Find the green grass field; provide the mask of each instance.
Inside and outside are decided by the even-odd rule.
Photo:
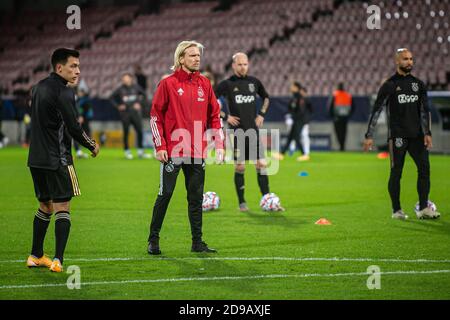
[[[97,159],[76,160],[76,166],[82,195],[72,201],[72,229],[65,257],[65,268],[75,264],[81,271],[81,289],[69,290],[66,285],[68,273],[54,274],[45,269],[27,269],[24,264],[31,248],[32,222],[37,205],[29,172],[26,166],[27,150],[16,148],[0,149],[0,262],[0,299],[450,299],[450,157],[435,155],[431,157],[432,186],[430,199],[436,203],[442,215],[440,220],[417,220],[412,209],[416,202],[416,170],[410,157],[406,162],[402,182],[402,205],[411,218],[407,221],[392,220],[387,187],[389,160],[378,160],[375,154],[339,153],[312,153],[312,161],[300,164],[292,157],[282,161],[278,174],[270,177],[271,191],[277,193],[287,211],[283,213],[265,213],[259,209],[260,196],[253,164],[246,167],[246,196],[251,212],[241,214],[237,209],[232,165],[211,165],[207,167],[205,191],[216,191],[221,198],[221,210],[204,214],[204,240],[219,252],[213,255],[194,254],[190,252],[190,232],[183,175],[181,173],[161,233],[161,258],[147,255],[147,239],[152,207],[157,194],[159,181],[159,163],[155,160],[124,160],[121,150],[103,149]],[[381,289],[369,291],[367,267],[377,265],[381,271]],[[54,225],[52,219],[45,245],[46,254],[54,254]],[[333,223],[329,226],[318,226],[313,223],[320,218],[326,218]],[[307,177],[297,176],[300,171],[309,172]]]

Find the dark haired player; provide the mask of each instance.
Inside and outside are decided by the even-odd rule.
[[[99,145],[85,133],[77,121],[77,115],[74,90],[69,86],[74,86],[78,82],[80,73],[79,62],[79,52],[71,49],[61,48],[54,51],[51,58],[53,69],[52,73],[32,88],[31,115],[31,138],[28,161],[33,181],[36,196],[40,204],[34,218],[33,229],[33,241],[31,253],[27,261],[27,267],[49,267],[52,272],[62,272],[63,257],[71,226],[70,205],[71,198],[80,194],[80,190],[71,152],[71,144],[72,138],[91,151],[93,157],[97,156],[99,149]],[[51,216],[55,211],[55,231],[56,247],[53,261],[44,255],[43,246],[44,241]]]
[[[411,155],[418,169],[417,189],[419,197],[419,210],[416,214],[419,219],[438,218],[440,214],[428,207],[428,197],[430,189],[430,174],[429,151],[432,147],[432,139],[430,127],[431,117],[427,97],[427,91],[424,83],[412,75],[413,59],[412,53],[407,48],[397,49],[396,57],[397,73],[384,82],[380,89],[369,121],[367,133],[365,134],[364,147],[365,152],[373,147],[373,133],[379,116],[385,104],[387,108],[388,122],[388,140],[391,159],[391,168],[388,188],[391,199],[393,212],[392,218],[404,220],[409,216],[403,211],[400,202],[400,183],[405,157],[407,152]]]

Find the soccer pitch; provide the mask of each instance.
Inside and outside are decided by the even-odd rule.
[[[183,173],[179,176],[177,186],[166,216],[161,234],[162,256],[148,256],[147,239],[153,204],[159,188],[159,163],[155,160],[124,160],[122,150],[102,149],[97,159],[76,160],[76,167],[82,195],[71,202],[72,228],[65,256],[64,267],[79,266],[82,288],[70,290],[65,283],[71,274],[55,274],[45,269],[27,269],[25,262],[31,248],[33,216],[37,206],[29,171],[26,166],[27,150],[18,148],[0,149],[0,249],[0,299],[450,299],[450,156],[431,155],[431,200],[435,202],[442,215],[438,220],[418,220],[412,210],[417,200],[416,185],[416,170],[411,158],[407,157],[402,180],[402,206],[411,218],[403,222],[391,219],[390,203],[387,190],[389,159],[378,160],[375,153],[313,153],[310,163],[297,163],[292,156],[281,162],[279,172],[269,178],[271,191],[279,195],[286,212],[265,214],[259,207],[260,196],[254,166],[248,164],[246,172],[246,199],[251,211],[247,213],[239,212],[234,186],[232,165],[207,165],[205,191],[216,191],[222,200],[220,210],[205,213],[203,223],[204,241],[218,250],[217,254],[195,254],[190,252],[190,233]],[[380,270],[379,289],[369,290],[367,284],[369,277],[367,270],[372,265]],[[54,217],[46,238],[45,251],[51,258],[54,252]],[[320,218],[329,219],[333,225],[323,226],[313,224]],[[301,171],[307,172],[309,176],[298,176]]]

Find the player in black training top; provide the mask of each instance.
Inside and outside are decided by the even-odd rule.
[[[216,94],[218,98],[222,96],[226,98],[228,107],[228,112],[222,113],[223,117],[228,123],[231,129],[234,129],[234,149],[235,171],[234,180],[239,202],[239,207],[241,211],[247,211],[249,210],[244,197],[244,183],[245,161],[248,160],[256,161],[256,165],[258,183],[262,195],[269,193],[269,185],[263,148],[260,147],[259,129],[263,124],[265,115],[268,109],[269,103],[269,96],[261,82],[257,78],[247,75],[249,66],[248,58],[246,54],[240,52],[233,55],[232,67],[234,72],[233,76],[219,83]],[[257,112],[257,95],[263,99],[263,103],[261,109]]]
[[[365,152],[373,147],[373,132],[382,109],[386,104],[388,119],[388,138],[391,160],[391,169],[388,187],[392,203],[393,212],[392,217],[403,220],[409,218],[402,209],[400,203],[400,181],[406,153],[410,154],[416,164],[418,171],[417,187],[419,198],[420,211],[416,213],[418,218],[438,218],[440,214],[428,207],[428,196],[430,189],[430,175],[429,152],[432,146],[432,138],[430,128],[431,117],[427,97],[427,91],[424,83],[412,75],[413,59],[412,53],[407,49],[397,49],[396,58],[397,72],[383,84],[378,93],[369,121],[367,133],[365,135],[364,148]]]
[[[138,85],[134,83],[132,74],[126,73],[122,77],[122,85],[113,92],[111,96],[111,101],[116,108],[118,109],[123,127],[123,140],[126,159],[134,159],[129,149],[128,138],[130,125],[133,125],[137,135],[138,157],[147,159],[151,158],[151,155],[144,152],[143,143],[142,111],[142,110],[145,99],[145,91]]]
[[[34,217],[32,250],[27,262],[27,267],[49,267],[51,271],[62,272],[63,255],[68,238],[71,224],[69,211],[71,198],[80,194],[80,189],[74,167],[71,152],[72,138],[91,151],[93,158],[99,153],[99,145],[85,133],[77,121],[77,112],[75,102],[75,91],[67,85],[74,86],[78,81],[80,72],[78,51],[61,48],[54,51],[51,58],[53,72],[46,78],[32,88],[31,113],[31,139],[28,160],[37,199],[41,203]],[[43,245],[50,218],[55,211],[55,231],[56,247],[53,261],[44,255]]]

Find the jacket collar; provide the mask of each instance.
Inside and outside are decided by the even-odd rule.
[[[185,71],[181,68],[180,68],[175,71],[175,76],[181,81],[192,81],[190,80],[196,81],[199,77],[199,71],[194,71],[196,72],[189,73]]]
[[[243,79],[247,79],[248,75],[241,77],[240,77],[235,74],[234,74],[229,78],[234,81],[237,80]]]
[[[61,82],[62,84],[67,85],[68,81],[61,77],[61,76],[54,72],[53,71],[50,75],[50,78],[55,79]]]

